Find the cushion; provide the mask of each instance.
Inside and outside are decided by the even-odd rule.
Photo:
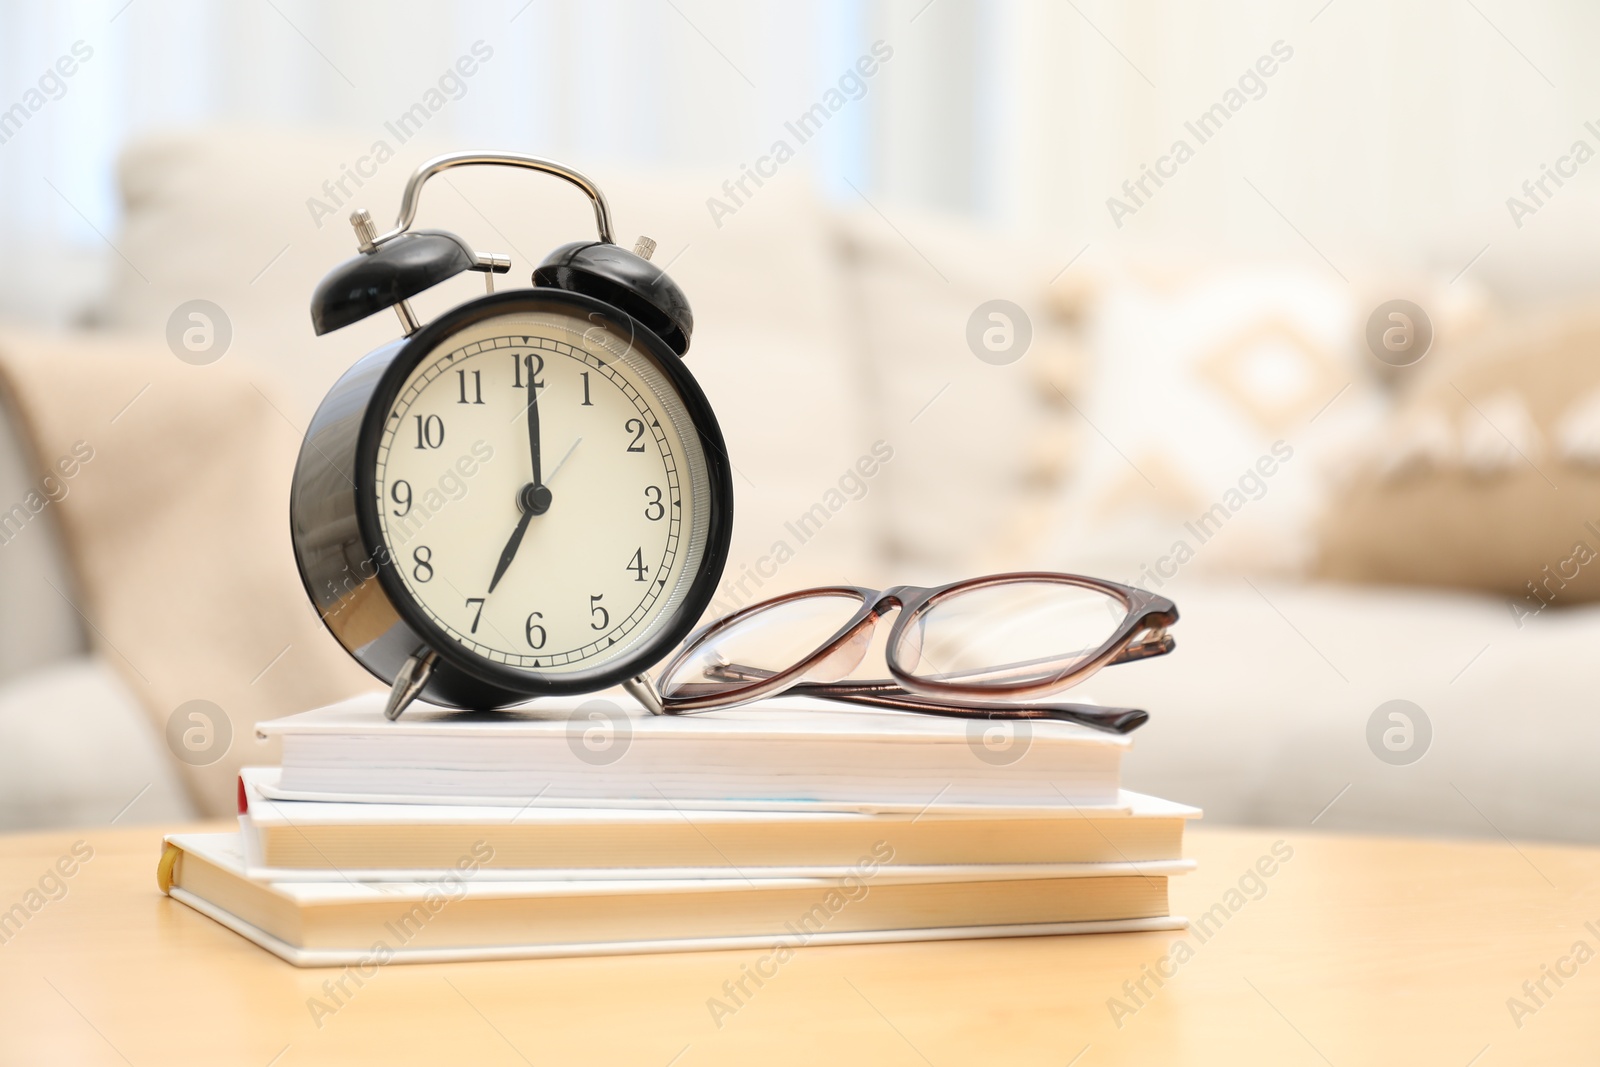
[[[1547,608],[1600,598],[1600,386],[1600,314],[1573,311],[1512,326],[1463,351],[1442,353],[1437,363],[1418,365],[1423,374],[1368,449],[1364,466],[1329,506],[1321,526],[1317,571],[1323,577],[1353,581],[1449,586],[1487,591],[1510,599],[1512,616],[1521,623]]]
[[[1382,416],[1383,395],[1372,357],[1352,344],[1362,312],[1353,289],[1322,267],[1248,262],[1188,262],[1178,257],[1092,259],[1098,292],[1089,326],[1091,357],[1085,396],[1067,416],[1078,426],[1085,450],[1082,473],[1059,499],[1045,559],[1055,566],[1116,577],[1155,588],[1181,571],[1294,573],[1306,567],[1308,533],[1332,471],[1351,443]]]
[[[1183,616],[1174,631],[1179,647],[1168,656],[1105,669],[1069,694],[1149,709],[1152,721],[1133,735],[1134,747],[1125,762],[1125,787],[1204,807],[1207,823],[1293,826],[1311,830],[1600,843],[1600,778],[1592,772],[1600,731],[1593,695],[1600,684],[1600,607],[1590,605],[1541,617],[1537,640],[1524,639],[1498,597],[1443,590],[1360,588],[1345,584],[1257,582],[1183,575],[1170,591]],[[1368,737],[1376,711],[1394,699],[1419,706],[1431,727],[1428,741],[1414,713],[1408,750],[1383,759]],[[1537,875],[1523,867],[1529,888],[1545,889]],[[1386,712],[1375,717],[1385,730],[1395,723]]]
[[[73,826],[103,826],[115,818],[118,824],[181,822],[196,816],[161,737],[118,672],[97,656],[75,656],[0,684],[0,831],[14,831]]]
[[[875,511],[886,539],[881,581],[951,580],[987,570],[1016,569],[1033,563],[1047,502],[1057,496],[1074,469],[1075,441],[1064,415],[1081,355],[1073,325],[1050,299],[1049,282],[1066,264],[1050,246],[1006,237],[965,222],[887,203],[879,205],[888,218],[863,205],[840,212],[836,226],[848,271],[850,308],[859,327],[851,343],[874,437],[894,450],[863,504]],[[1026,322],[995,319],[982,307],[1000,299],[1020,308]],[[968,337],[977,319],[978,348]]]
[[[293,558],[284,514],[300,435],[283,417],[284,398],[232,361],[194,367],[175,358],[162,339],[8,334],[0,338],[0,370],[29,421],[37,455],[68,456],[80,442],[92,446],[92,457],[79,463],[69,493],[54,503],[78,582],[74,600],[97,654],[117,672],[158,737],[181,706],[198,699],[218,705],[231,726],[232,744],[212,762],[186,762],[177,768],[204,814],[223,817],[234,811],[234,780],[241,763],[274,761],[275,752],[254,746],[254,723],[338,700],[376,684],[328,635],[306,597]],[[70,761],[52,765],[52,773],[75,777]]]
[[[87,650],[84,627],[71,600],[79,595],[75,578],[68,569],[59,520],[60,503],[72,493],[74,479],[62,472],[81,470],[80,458],[70,450],[40,458],[34,454],[32,438],[12,395],[0,383],[0,510],[0,579],[0,603],[10,608],[0,612],[0,683]],[[79,449],[92,448],[84,438]]]

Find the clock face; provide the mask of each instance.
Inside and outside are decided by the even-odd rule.
[[[712,517],[708,464],[687,405],[654,357],[603,316],[563,310],[522,310],[489,316],[452,333],[423,354],[401,385],[383,421],[370,489],[387,555],[408,599],[444,640],[474,658],[546,676],[594,671],[636,653],[674,619],[706,561]]]

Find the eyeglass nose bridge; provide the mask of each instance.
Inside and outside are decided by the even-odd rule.
[[[888,637],[891,647],[901,641],[905,622],[936,590],[914,585],[896,585],[864,598],[860,617],[830,643],[825,653],[804,671],[805,680],[817,682],[838,681],[853,672],[864,660],[871,647],[880,622],[892,612],[899,612]]]
[[[806,681],[829,683],[845,678],[861,664],[872,646],[878,624],[885,615],[903,606],[898,594],[905,587],[896,587],[864,601],[857,619],[825,646],[826,651],[804,670],[803,676]]]
[[[899,612],[888,633],[884,650],[886,663],[891,673],[904,684],[909,675],[906,664],[902,662],[902,653],[910,653],[913,661],[921,657],[921,634],[917,632],[908,640],[908,631],[918,620],[923,608],[940,593],[946,590],[948,586],[930,587],[899,585],[882,590],[874,607],[875,618],[881,618],[891,610]]]
[[[927,600],[935,590],[919,586],[907,585],[897,585],[881,590],[873,601],[868,605],[876,619],[880,619],[895,611],[899,611],[903,617]]]

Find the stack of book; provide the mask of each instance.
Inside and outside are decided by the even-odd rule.
[[[247,769],[239,780],[237,833],[170,835],[157,874],[163,891],[294,964],[364,966],[381,963],[1181,928],[1168,909],[1167,879],[1193,866],[1181,857],[1183,826],[1198,810],[1119,789],[1126,739],[1067,724],[1029,723],[997,749],[994,722],[866,711],[792,698],[692,717],[654,717],[618,702],[550,703],[525,711],[467,714],[415,705],[398,723],[384,720],[382,697],[369,697],[266,723],[259,733],[282,739],[282,768]]]

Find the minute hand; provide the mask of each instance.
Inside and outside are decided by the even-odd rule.
[[[541,460],[541,441],[538,396],[539,383],[534,377],[534,357],[530,355],[525,358],[528,381],[528,388],[530,400],[526,410],[530,450],[532,484],[535,489],[542,487]]]
[[[488,589],[491,594],[515,557],[532,518],[548,510],[552,498],[549,489],[542,483],[541,460],[541,440],[538,401],[538,385],[534,376],[534,356],[525,357],[530,401],[526,409],[529,440],[532,481],[523,487],[518,496],[522,514],[499,559]]]

